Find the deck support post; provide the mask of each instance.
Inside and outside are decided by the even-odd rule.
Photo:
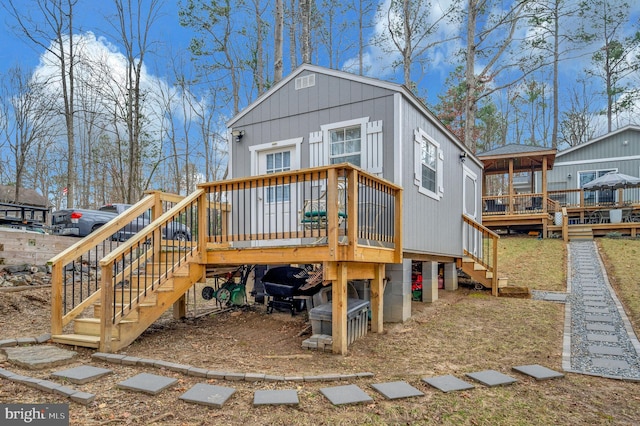
[[[106,267],[102,267],[101,286],[100,326],[100,341],[99,348],[101,352],[112,353],[112,344],[113,316],[114,303],[113,290],[113,262]]]
[[[181,319],[186,317],[186,296],[183,294],[173,305],[173,318],[177,320]]]
[[[438,300],[438,262],[432,261],[427,261],[425,262],[421,262],[422,268],[421,267],[423,281],[422,282],[422,302],[432,303]]]
[[[337,277],[332,283],[332,337],[333,341],[332,345],[333,353],[345,355],[347,352],[348,341],[347,340],[347,306],[348,302],[347,295],[347,277],[348,267],[346,262],[337,262]]]
[[[54,335],[62,334],[63,328],[63,322],[62,318],[63,314],[62,289],[64,277],[62,267],[63,266],[61,262],[56,262],[52,268],[52,277],[51,314],[52,318],[51,325],[51,334]]]
[[[458,289],[458,279],[456,266],[455,262],[444,263],[444,281],[445,289],[449,291],[454,291]]]
[[[374,278],[371,282],[371,298],[370,302],[371,306],[371,331],[377,333],[383,333],[383,327],[384,295],[384,286],[385,264],[376,264],[374,272]]]

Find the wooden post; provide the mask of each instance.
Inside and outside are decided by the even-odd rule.
[[[347,274],[348,270],[347,263],[340,261],[337,265],[337,279],[332,282],[332,339],[333,353],[345,355],[347,352],[347,306],[348,302],[347,295]]]
[[[514,214],[513,195],[514,192],[513,185],[514,161],[512,157],[509,160],[509,172],[508,185],[509,187],[508,192],[509,190],[508,198],[508,213],[510,214]]]
[[[199,197],[197,203],[197,221],[198,225],[197,236],[198,240],[197,240],[199,256],[201,263],[205,257],[208,238],[208,201],[207,192],[203,190],[203,193]]]
[[[173,305],[173,318],[177,320],[181,319],[186,317],[186,297],[184,293]]]
[[[51,334],[54,335],[62,334],[63,329],[62,318],[63,313],[62,298],[62,292],[64,275],[62,261],[58,261],[53,265],[52,270],[51,282],[52,286],[51,291],[52,291],[51,308]]]
[[[562,234],[564,243],[566,243],[569,241],[568,234],[568,216],[566,207],[562,207]]]
[[[493,271],[492,280],[492,296],[498,296],[498,241],[498,237],[492,235],[491,237],[493,241],[492,244],[492,267]]]
[[[384,286],[385,264],[376,264],[374,272],[374,278],[371,282],[371,298],[370,302],[371,306],[371,331],[377,333],[383,333],[383,304]]]
[[[101,278],[101,296],[100,319],[100,346],[99,348],[101,352],[110,353],[112,352],[111,340],[112,340],[113,319],[113,306],[114,302],[113,295],[113,262],[101,266],[102,273]]]

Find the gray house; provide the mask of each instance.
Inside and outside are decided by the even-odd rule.
[[[387,321],[405,321],[410,315],[412,262],[421,262],[425,285],[423,300],[430,301],[437,297],[437,277],[439,264],[443,268],[447,288],[457,287],[456,264],[463,256],[465,235],[463,214],[472,220],[481,221],[481,199],[482,163],[404,86],[312,65],[303,65],[273,87],[228,122],[230,152],[229,167],[232,178],[245,177],[347,162],[403,187],[403,263],[387,267],[384,316]],[[295,194],[283,193],[278,198],[297,202]]]
[[[557,153],[553,169],[548,172],[548,190],[580,189],[587,183],[609,172],[613,171],[635,176],[640,176],[640,126],[628,126],[610,133]]]

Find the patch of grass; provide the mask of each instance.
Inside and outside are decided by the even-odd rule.
[[[636,333],[640,331],[640,288],[638,284],[640,281],[640,270],[638,261],[640,254],[640,241],[636,239],[598,239],[597,243],[600,249],[608,274],[609,279],[624,307]]]
[[[560,239],[538,239],[534,237],[522,236],[502,236],[498,244],[498,266],[499,276],[507,276],[510,285],[521,286],[536,290],[553,291],[566,291],[566,252],[564,242]]]

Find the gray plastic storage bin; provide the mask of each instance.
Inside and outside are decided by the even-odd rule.
[[[369,301],[350,298],[347,305],[347,336],[348,344],[350,344],[358,338],[367,334],[368,326],[368,321]],[[312,308],[309,312],[309,317],[312,327],[312,334],[319,334],[332,335],[332,302]]]

